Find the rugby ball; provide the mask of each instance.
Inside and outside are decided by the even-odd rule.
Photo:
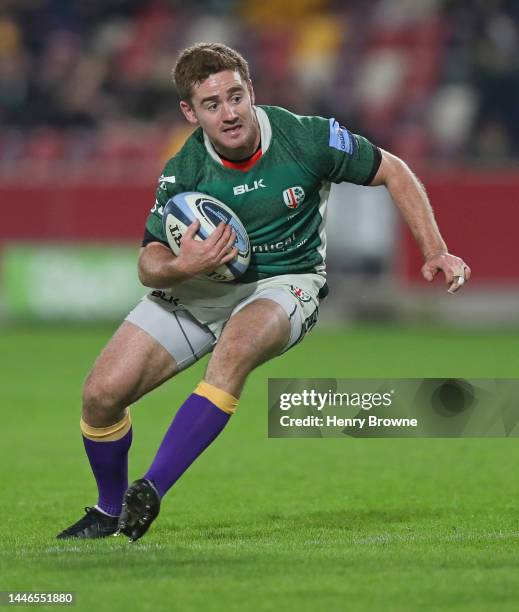
[[[163,220],[164,230],[170,247],[175,255],[179,254],[182,239],[189,225],[198,218],[200,222],[200,227],[195,238],[204,241],[221,222],[231,225],[237,235],[234,245],[238,251],[237,256],[231,261],[204,275],[214,281],[227,282],[239,278],[246,270],[249,264],[251,251],[248,235],[243,225],[235,213],[226,205],[214,197],[198,192],[184,192],[174,196],[168,200],[163,211]]]

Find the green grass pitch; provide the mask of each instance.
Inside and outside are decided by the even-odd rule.
[[[91,542],[56,541],[56,533],[80,517],[83,506],[95,504],[95,488],[82,447],[78,426],[81,383],[96,354],[112,332],[107,328],[33,328],[3,330],[0,338],[2,427],[0,455],[2,467],[2,514],[0,522],[0,590],[76,591],[78,610],[287,610],[392,610],[396,611],[439,610],[517,610],[519,565],[518,486],[519,445],[517,439],[267,439],[267,377],[517,377],[519,370],[519,331],[456,331],[443,329],[372,327],[315,330],[300,346],[257,370],[249,379],[238,412],[224,433],[182,478],[164,500],[161,514],[146,537],[133,545],[120,537]],[[133,410],[134,440],[130,462],[130,479],[140,477],[149,464],[174,411],[202,376],[203,362],[141,401]]]

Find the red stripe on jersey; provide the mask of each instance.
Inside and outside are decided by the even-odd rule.
[[[256,162],[262,157],[262,151],[260,148],[256,153],[246,160],[241,162],[234,162],[221,158],[223,165],[227,167],[245,172],[251,169]]]

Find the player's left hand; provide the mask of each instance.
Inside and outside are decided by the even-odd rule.
[[[470,278],[471,274],[471,269],[461,258],[449,253],[438,253],[426,259],[426,261],[421,270],[423,276],[429,283],[433,280],[438,271],[443,271],[446,283],[449,287],[448,292],[452,294],[456,293]]]

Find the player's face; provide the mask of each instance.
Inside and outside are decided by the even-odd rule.
[[[191,105],[184,101],[180,103],[184,116],[192,125],[199,124],[208,136],[216,150],[224,156],[230,159],[241,159],[253,154],[258,145],[260,138],[259,128],[253,107],[254,101],[254,95],[251,83],[244,80],[238,71],[227,70],[211,75],[205,80],[193,87]]]

